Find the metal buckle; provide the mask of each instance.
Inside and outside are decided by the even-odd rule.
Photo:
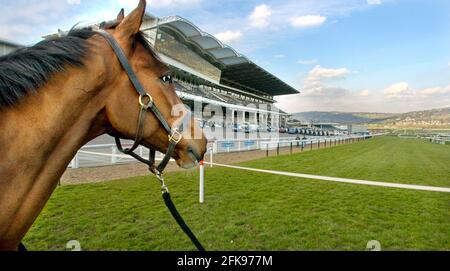
[[[175,128],[176,129],[172,129],[172,133],[168,136],[170,142],[172,142],[176,144],[177,144],[181,141],[182,137],[181,133]]]
[[[163,194],[165,193],[169,193],[168,187],[167,186],[164,181],[164,178],[162,173],[156,170],[155,175],[161,184],[161,190]]]
[[[139,96],[139,103],[142,108],[146,109],[150,108],[153,103],[153,99],[151,95],[147,93],[144,94]],[[149,100],[147,104],[144,104],[143,99],[145,97],[147,97]]]

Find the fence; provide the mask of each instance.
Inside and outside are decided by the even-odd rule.
[[[137,161],[133,158],[119,152],[115,144],[99,144],[95,145],[87,145],[81,148],[77,153],[69,165],[70,168],[93,167],[103,166],[110,165],[132,163]],[[135,152],[144,157],[148,157],[149,153],[148,149],[140,145]],[[131,144],[123,144],[124,148],[127,147],[131,147]],[[162,154],[158,153],[158,158],[162,157]]]
[[[450,145],[450,137],[422,137],[420,138],[428,141],[430,141],[428,142],[444,145]]]
[[[273,141],[261,142],[261,149],[270,150],[279,149],[285,147],[290,147],[291,149],[294,147],[305,149],[311,149],[315,146],[318,148],[336,146],[336,145],[352,143],[371,137],[372,136],[343,136],[341,137],[330,137],[314,138],[298,140],[288,140],[282,139],[284,140]]]
[[[257,150],[261,150],[262,143],[267,142],[277,142],[280,138],[257,138],[255,139],[240,139],[222,140],[210,141],[208,144],[209,148],[212,148],[213,152],[214,153],[237,152],[244,151]],[[295,137],[289,137],[284,140],[295,140]]]
[[[326,147],[347,142],[355,141],[366,137],[352,136],[341,136],[339,137],[309,137],[305,140],[298,140],[294,137],[276,138],[235,139],[210,141],[207,148],[215,154],[230,152],[235,152],[257,150],[272,150],[292,146],[307,148],[311,148],[315,145],[321,147],[324,143]],[[86,145],[79,150],[69,165],[70,168],[95,167],[111,165],[124,164],[136,162],[134,158],[119,152],[115,144],[99,144],[95,145]],[[147,148],[140,146],[135,152],[144,157],[148,157],[149,152]],[[157,152],[156,159],[161,159],[164,155]],[[130,147],[132,144],[124,144],[124,147]]]

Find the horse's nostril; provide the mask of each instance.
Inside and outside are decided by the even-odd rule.
[[[196,151],[191,147],[188,147],[188,154],[196,164],[202,160],[202,156]]]

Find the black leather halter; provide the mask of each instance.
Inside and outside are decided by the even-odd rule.
[[[197,248],[197,249],[204,252],[204,248],[187,225],[177,210],[171,199],[169,191],[164,181],[162,173],[170,160],[175,150],[176,146],[182,139],[181,131],[184,120],[181,122],[179,127],[175,128],[171,127],[154,103],[151,95],[145,91],[131,67],[126,56],[118,43],[111,34],[99,28],[98,32],[110,45],[128,76],[139,96],[140,111],[138,121],[136,135],[133,146],[129,148],[123,148],[119,138],[115,137],[116,144],[119,151],[129,155],[149,166],[149,170],[156,175],[161,184],[162,194],[165,203],[173,217]],[[148,110],[151,110],[156,117],[167,132],[169,144],[164,157],[158,166],[155,167],[155,150],[150,148],[149,158],[148,160],[137,155],[134,151],[140,144],[142,138],[146,115]],[[194,162],[199,162],[202,158],[192,147],[188,147],[188,154]],[[190,117],[190,114],[186,114],[185,118]]]

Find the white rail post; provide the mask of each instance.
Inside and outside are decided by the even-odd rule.
[[[117,156],[116,158],[117,152],[117,150],[114,145],[113,147],[112,145],[111,150],[111,164],[116,164],[117,160]]]
[[[218,152],[217,142],[216,140],[213,144],[213,152],[216,153]]]
[[[79,168],[79,156],[78,151],[76,155],[75,154],[74,163],[74,167],[75,169]]]
[[[199,192],[199,202],[202,203],[204,202],[204,161],[200,161],[200,175]]]
[[[211,146],[210,151],[210,167],[213,167],[213,149]]]

